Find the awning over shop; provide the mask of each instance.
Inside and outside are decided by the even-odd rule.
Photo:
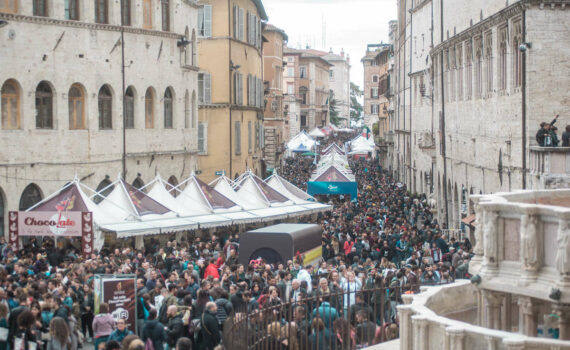
[[[476,215],[474,214],[472,214],[466,217],[461,220],[463,223],[469,226],[474,227],[474,223],[476,219]]]

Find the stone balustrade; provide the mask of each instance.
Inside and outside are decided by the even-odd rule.
[[[566,188],[570,187],[570,147],[545,147],[531,146],[529,152],[529,186],[531,189],[560,188]]]
[[[404,296],[404,304],[398,307],[400,322],[400,350],[454,350],[485,349],[496,350],[500,349],[527,350],[559,350],[570,349],[570,342],[550,339],[530,337],[520,334],[492,329],[479,326],[478,305],[480,301],[480,289],[465,279],[450,285],[424,288],[420,294]],[[457,320],[463,318],[466,320]]]

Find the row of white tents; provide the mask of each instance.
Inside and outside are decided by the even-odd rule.
[[[102,232],[116,233],[117,238],[170,233],[207,228],[244,224],[265,222],[302,216],[330,210],[331,206],[319,203],[312,197],[275,173],[264,181],[249,170],[234,181],[224,176],[219,177],[208,185],[193,175],[175,188],[159,176],[140,190],[129,184],[119,177],[115,182],[97,192],[82,183],[76,179],[29,210],[45,211],[48,203],[65,196],[74,198],[77,203],[76,207],[92,212],[95,231],[95,248],[100,249],[103,244]],[[101,200],[97,204],[95,198]]]

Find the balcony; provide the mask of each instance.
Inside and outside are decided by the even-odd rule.
[[[565,188],[570,187],[570,147],[548,147],[530,146],[529,171],[529,186],[533,189],[548,189]]]

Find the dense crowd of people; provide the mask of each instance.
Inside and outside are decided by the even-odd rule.
[[[245,266],[238,264],[239,233],[225,231],[203,239],[196,237],[178,242],[172,239],[165,245],[149,244],[142,250],[127,248],[105,249],[87,259],[80,258],[75,250],[56,249],[52,241],[31,239],[23,250],[16,253],[0,239],[1,268],[0,273],[0,350],[74,350],[92,342],[96,350],[138,350],[234,348],[238,343],[221,343],[237,324],[246,328],[247,341],[268,343],[270,349],[355,349],[397,337],[398,329],[397,304],[402,303],[402,294],[419,292],[419,285],[435,285],[466,277],[471,248],[469,239],[459,242],[444,236],[424,196],[409,193],[404,185],[396,182],[373,160],[357,160],[350,163],[360,190],[357,198],[339,196],[318,198],[335,205],[333,211],[318,216],[317,221],[323,228],[323,258],[318,266],[303,266],[299,258],[275,266],[262,262]],[[108,304],[94,305],[93,279],[96,274],[136,274],[137,334],[129,330],[125,320],[112,318]],[[305,187],[313,168],[313,158],[287,158],[280,174],[299,187]],[[332,138],[340,145],[347,138]]]

